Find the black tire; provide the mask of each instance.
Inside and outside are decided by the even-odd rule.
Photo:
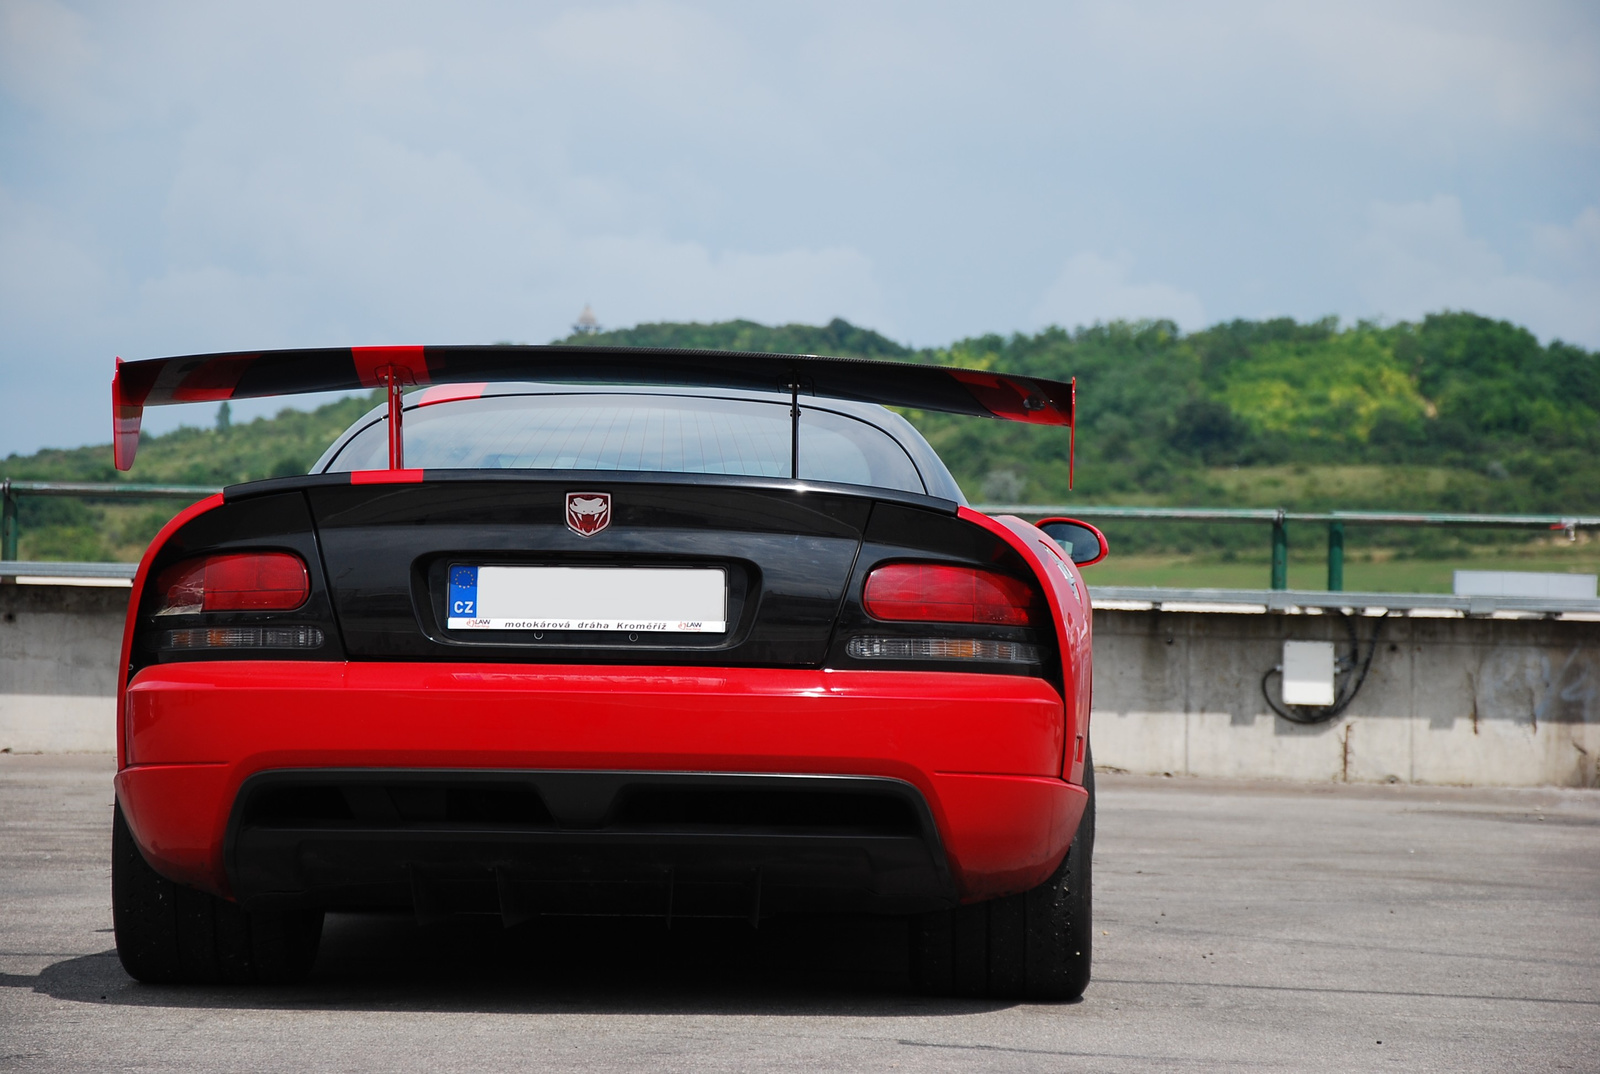
[[[319,910],[270,914],[248,913],[235,903],[167,880],[149,866],[134,840],[118,805],[115,809],[112,846],[112,894],[114,929],[119,959],[132,978],[151,984],[202,983],[259,984],[293,983],[304,978],[313,967],[324,917]]]
[[[921,991],[942,995],[1058,1001],[1080,998],[1090,982],[1092,957],[1092,863],[1095,827],[1095,802],[1092,757],[1085,757],[1084,782],[1089,798],[1069,852],[1049,879],[1030,891],[914,918],[911,928],[911,982]]]

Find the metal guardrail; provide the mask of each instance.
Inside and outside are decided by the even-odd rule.
[[[1321,522],[1328,526],[1327,589],[1333,592],[1343,592],[1344,558],[1344,533],[1346,525],[1474,527],[1512,528],[1565,531],[1571,541],[1580,529],[1600,528],[1600,516],[1514,515],[1348,511],[1305,512],[1260,508],[1158,508],[1080,505],[981,504],[973,508],[985,513],[1040,517],[1059,515],[1084,519],[1111,519],[1204,522],[1271,522],[1271,590],[1287,591],[1288,522]]]
[[[111,580],[132,580],[135,576],[138,565],[130,563],[119,563],[0,560],[0,579],[24,577],[30,578],[71,580],[80,579]]]
[[[0,481],[0,489],[7,495],[22,496],[26,495],[91,498],[104,499],[200,498],[222,491],[221,487],[205,486],[123,483],[57,482],[19,481],[7,478]]]
[[[1526,515],[1349,511],[1301,512],[1278,508],[1205,508],[1072,505],[974,504],[974,510],[1037,516],[1056,515],[1109,518],[1203,521],[1276,521],[1345,522],[1382,525],[1455,525],[1555,529],[1600,528],[1600,516]]]
[[[20,529],[20,500],[25,496],[139,500],[160,499],[183,499],[192,502],[218,492],[220,488],[201,486],[119,483],[63,482],[27,481],[5,478],[0,480],[0,562],[17,560]]]
[[[1348,511],[1302,512],[1276,508],[1213,508],[1104,506],[1072,504],[976,504],[974,508],[985,513],[1039,517],[1059,515],[1088,519],[1253,523],[1266,522],[1272,525],[1271,590],[1287,591],[1288,522],[1321,522],[1328,526],[1327,590],[1343,592],[1344,534],[1345,525],[1483,527],[1561,530],[1574,540],[1579,529],[1600,529],[1600,516],[1512,515]],[[155,484],[25,481],[0,478],[0,562],[17,560],[20,499],[27,496],[73,497],[87,499],[180,499],[192,502],[220,491],[217,487]]]

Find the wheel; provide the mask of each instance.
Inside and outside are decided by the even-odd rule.
[[[1051,877],[1031,891],[914,918],[910,949],[912,983],[922,991],[946,995],[1061,1001],[1079,998],[1090,981],[1092,948],[1092,864],[1095,824],[1095,799],[1092,756],[1085,759],[1084,784],[1089,799],[1069,851]]]
[[[312,967],[320,939],[323,915],[319,910],[269,914],[249,913],[234,903],[165,879],[147,863],[134,840],[118,804],[114,813],[112,849],[112,894],[114,929],[119,959],[130,976],[147,983],[292,983],[305,977]]]

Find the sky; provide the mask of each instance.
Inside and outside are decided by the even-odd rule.
[[[82,3],[0,0],[0,454],[109,441],[108,385],[114,358],[279,347],[403,343],[545,342],[565,336],[586,302],[607,327],[662,320],[853,321],[915,346],[1122,318],[1164,317],[1189,330],[1240,316],[1404,320],[1458,308],[1524,324],[1540,336],[1600,349],[1600,6],[1591,2],[1085,3],[800,2],[374,3]],[[214,408],[175,407],[146,414],[147,431],[210,422]],[[280,402],[241,404],[235,417],[271,412]]]

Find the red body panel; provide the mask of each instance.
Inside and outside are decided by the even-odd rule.
[[[356,471],[350,473],[350,482],[354,485],[400,484],[421,484],[425,478],[425,471],[421,469],[390,469],[386,470]]]
[[[652,770],[875,775],[901,779],[918,787],[929,803],[962,898],[978,899],[1026,889],[1046,879],[1065,853],[1086,801],[1082,788],[1060,780],[1064,725],[1060,697],[1042,679],[991,674],[571,666],[240,661],[172,664],[143,669],[126,692],[126,737],[130,763],[117,777],[118,795],[137,840],[158,868],[174,880],[225,893],[221,843],[234,796],[245,777],[266,769],[331,766]]]
[[[959,517],[979,525],[1006,540],[1030,565],[1043,584],[1062,649],[1063,695],[1068,701],[1065,714],[1065,750],[1059,767],[1062,777],[1077,785],[1082,783],[1092,699],[1092,614],[1087,588],[1078,569],[1051,538],[1036,527],[1015,516],[990,517],[964,507],[958,509]]]
[[[126,613],[123,638],[120,652],[119,679],[125,677],[131,665],[132,647],[145,585],[150,581],[149,572],[155,557],[170,537],[191,520],[199,515],[224,505],[224,496],[218,492],[201,500],[180,512],[163,527],[147,548],[137,568]],[[125,725],[126,688],[119,680],[117,700],[117,745],[119,769],[127,764]]]

